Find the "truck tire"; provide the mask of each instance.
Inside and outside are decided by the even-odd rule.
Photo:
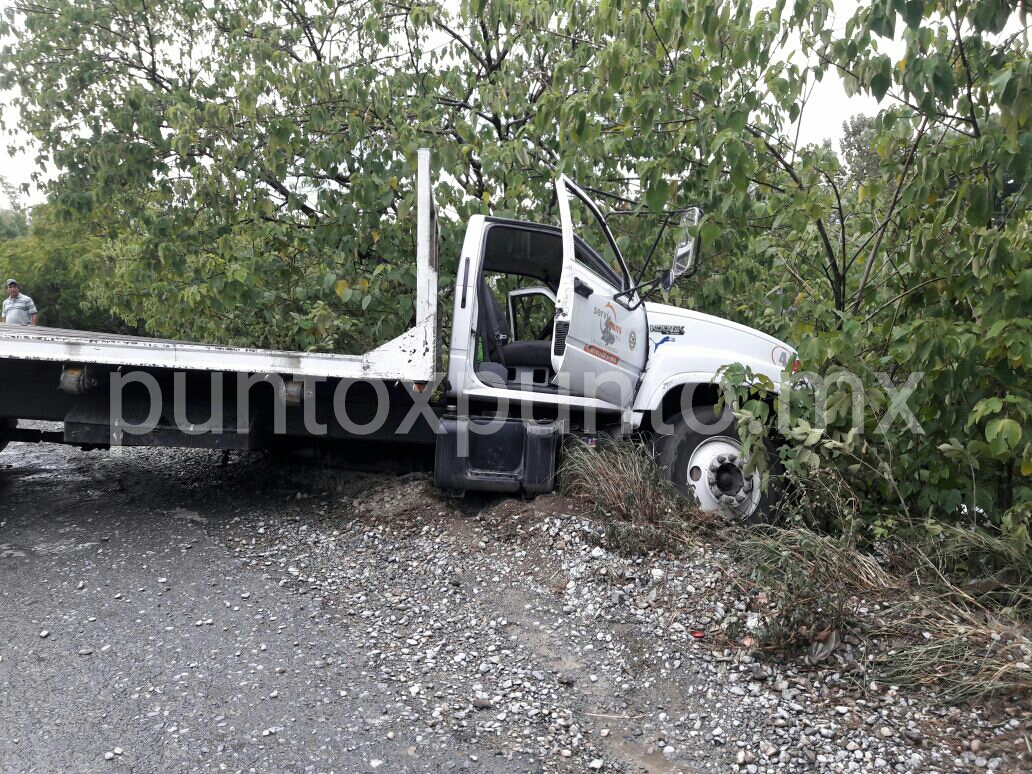
[[[773,474],[767,492],[762,491],[759,473],[746,478],[742,471],[745,462],[741,455],[741,442],[733,421],[727,421],[727,415],[719,417],[712,406],[698,406],[693,409],[694,428],[690,426],[684,417],[678,416],[672,421],[673,433],[658,437],[657,451],[660,464],[666,469],[671,480],[682,492],[695,497],[703,511],[720,511],[728,520],[740,523],[760,523],[772,517],[772,507],[780,497],[780,490]],[[772,464],[777,460],[773,454]]]
[[[10,418],[0,418],[0,451],[3,451],[9,441],[6,431],[15,428],[17,425],[17,420]]]

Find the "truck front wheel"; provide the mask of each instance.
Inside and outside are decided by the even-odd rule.
[[[742,455],[742,444],[734,425],[733,416],[718,416],[712,406],[694,407],[691,419],[679,416],[672,421],[673,431],[670,435],[660,435],[657,444],[658,457],[674,484],[686,494],[694,494],[702,510],[722,513],[730,520],[738,522],[759,522],[767,518],[778,493],[772,482],[767,492],[763,492],[759,473],[744,474],[745,460]]]

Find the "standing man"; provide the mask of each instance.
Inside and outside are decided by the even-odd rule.
[[[17,282],[13,279],[9,279],[6,284],[7,296],[3,304],[3,322],[12,325],[38,325],[38,314],[36,306],[31,298],[21,293]]]

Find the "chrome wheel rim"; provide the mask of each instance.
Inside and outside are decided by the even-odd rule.
[[[716,436],[705,440],[694,450],[689,459],[686,474],[687,482],[694,490],[702,511],[720,511],[733,520],[743,520],[756,513],[762,493],[759,474],[755,472],[748,476],[742,471],[746,462],[741,455],[741,443],[735,439],[724,436]]]

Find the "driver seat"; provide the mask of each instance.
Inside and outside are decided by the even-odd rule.
[[[531,340],[510,342],[510,331],[508,322],[493,292],[485,279],[481,278],[479,286],[480,310],[479,332],[485,347],[485,358],[506,367],[548,368],[551,364],[551,341]]]

